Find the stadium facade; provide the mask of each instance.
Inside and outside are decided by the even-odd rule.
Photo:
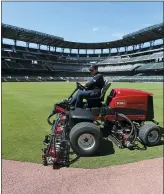
[[[163,41],[164,37],[164,24],[160,23],[124,36],[119,40],[109,42],[95,43],[82,43],[66,41],[64,38],[30,30],[5,24],[2,24],[1,68],[2,73],[1,80],[5,82],[8,81],[76,81],[74,80],[83,81],[90,78],[90,73],[88,72],[88,68],[92,63],[96,63],[99,67],[99,71],[103,73],[107,79],[113,82],[121,81],[124,82],[162,82],[164,73],[164,61],[163,57],[164,47]],[[7,44],[5,40],[12,40],[12,44]],[[26,46],[18,45],[20,41],[25,43]],[[36,45],[35,48],[30,46],[31,44]],[[42,49],[44,45],[48,49]],[[148,46],[144,47],[146,43]],[[160,43],[156,43],[160,40]],[[80,52],[84,50],[84,53]]]

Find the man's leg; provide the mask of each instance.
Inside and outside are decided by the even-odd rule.
[[[90,90],[87,90],[89,91],[82,91],[78,92],[77,96],[76,97],[76,103],[75,107],[77,107],[82,108],[83,106],[83,99],[86,99],[91,96],[89,95],[94,91]]]
[[[78,94],[82,91],[80,89],[72,99],[70,103],[72,103],[70,104],[74,106],[77,100],[77,98]]]

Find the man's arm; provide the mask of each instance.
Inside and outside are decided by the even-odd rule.
[[[87,88],[89,88],[93,86],[95,82],[93,80],[92,78],[92,80],[86,83],[85,86]]]
[[[95,77],[90,81],[85,84],[86,85],[84,86],[88,88],[93,87],[100,77],[100,75],[95,75],[97,76],[93,76]]]

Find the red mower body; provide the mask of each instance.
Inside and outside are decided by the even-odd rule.
[[[114,111],[125,114],[126,115],[132,120],[136,120],[136,121],[140,120],[144,120],[151,121],[154,119],[153,98],[153,94],[144,91],[132,89],[120,88],[113,88],[109,96],[107,98],[107,103]]]

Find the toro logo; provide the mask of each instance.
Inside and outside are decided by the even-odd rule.
[[[117,107],[124,107],[126,104],[126,102],[124,101],[116,101],[115,104]]]

